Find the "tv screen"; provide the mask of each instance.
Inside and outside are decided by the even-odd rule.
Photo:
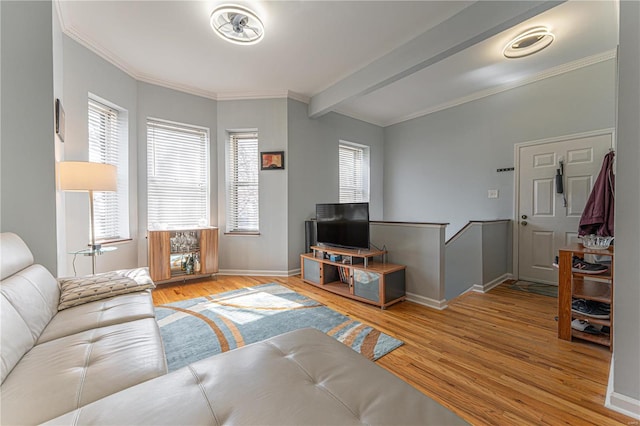
[[[340,247],[363,249],[369,249],[369,203],[332,203],[330,204],[316,204],[316,210],[317,242],[321,244]]]

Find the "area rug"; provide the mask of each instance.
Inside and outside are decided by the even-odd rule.
[[[371,360],[375,360],[400,346],[403,342],[330,309],[316,301],[277,284],[271,283],[164,305],[156,306],[155,311],[166,353],[169,372],[198,360],[287,332],[308,327],[316,328],[335,338]]]
[[[524,281],[517,281],[510,286],[511,290],[512,289],[528,292],[550,297],[558,297],[558,286],[549,284],[536,283],[532,282]]]

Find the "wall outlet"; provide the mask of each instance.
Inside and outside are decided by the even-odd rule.
[[[488,198],[492,199],[496,199],[499,198],[499,191],[495,189],[492,189],[488,190]]]

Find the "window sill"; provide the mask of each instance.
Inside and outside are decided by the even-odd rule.
[[[132,238],[127,238],[125,239],[120,239],[108,240],[96,241],[96,244],[105,245],[105,246],[110,245],[112,245],[134,241],[133,240]]]

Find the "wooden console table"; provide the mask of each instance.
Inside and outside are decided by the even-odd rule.
[[[382,257],[387,253],[379,250],[354,250],[316,246],[312,246],[313,253],[301,254],[301,276],[304,281],[323,289],[352,299],[378,306],[384,309],[389,305],[405,300],[405,266],[372,260],[376,257]],[[340,260],[332,260],[330,256],[340,256]]]

